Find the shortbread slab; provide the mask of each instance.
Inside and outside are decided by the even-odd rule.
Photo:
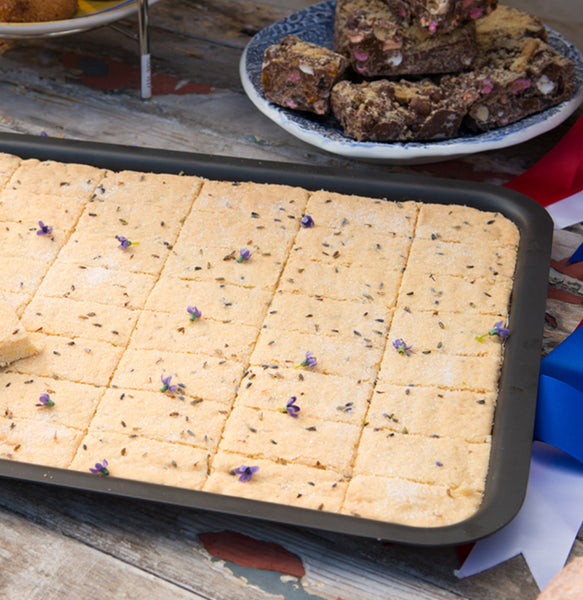
[[[22,160],[20,157],[7,153],[0,153],[0,186],[4,187],[7,182],[16,170],[20,164]]]
[[[439,239],[443,241],[462,242],[471,243],[481,239],[481,245],[486,246],[490,243],[512,246],[517,246],[519,239],[519,232],[517,226],[510,220],[499,213],[484,211],[469,206],[428,204],[421,205],[415,233],[416,237],[428,239]]]
[[[418,203],[411,201],[397,202],[358,196],[354,196],[324,191],[311,193],[306,211],[314,220],[315,224],[335,229],[368,231],[372,234],[388,235],[392,233],[408,237],[413,235],[419,207]]]
[[[476,313],[506,316],[508,312],[509,301],[512,288],[512,279],[501,277],[478,278],[459,277],[446,275],[411,273],[405,271],[399,294],[398,307],[420,310],[433,310],[455,312],[466,314]]]
[[[251,365],[260,366],[264,365],[296,368],[305,360],[307,351],[311,353],[317,361],[317,365],[313,367],[299,367],[307,370],[311,369],[319,373],[344,376],[359,380],[374,380],[381,360],[383,349],[360,338],[350,340],[329,336],[313,334],[303,334],[291,331],[263,330],[258,339],[250,360]]]
[[[2,276],[0,279],[0,292],[19,293],[34,294],[38,288],[49,267],[48,263],[32,259],[20,257],[4,257],[2,260]]]
[[[188,306],[197,308],[205,319],[210,319],[223,323],[239,323],[259,327],[264,319],[272,295],[264,290],[245,288],[214,280],[202,281],[183,280],[175,277],[167,277],[163,275],[158,281],[148,299],[146,306],[147,310],[175,313],[191,318],[187,311]]]
[[[283,292],[275,294],[264,321],[263,328],[267,330],[273,329],[295,331],[302,333],[318,334],[341,337],[353,340],[361,339],[366,342],[376,345],[384,346],[387,331],[391,322],[392,311],[381,304],[334,300],[327,298],[319,298],[298,293],[294,294]]]
[[[333,471],[318,469],[291,463],[284,464],[262,459],[250,459],[242,455],[220,451],[213,459],[210,474],[203,487],[204,491],[245,498],[272,502],[319,510],[336,512],[340,510],[347,484],[347,480]],[[259,468],[250,480],[241,482],[234,470],[242,466],[255,466]]]
[[[38,355],[19,360],[10,367],[11,371],[49,377],[102,386],[107,385],[122,353],[122,349],[105,342],[80,338],[70,338],[39,333],[35,333],[30,336],[33,344],[42,350]]]
[[[481,501],[481,494],[477,491],[466,494],[454,492],[446,485],[430,485],[407,480],[397,477],[384,477],[357,475],[350,482],[342,509],[343,513],[370,519],[374,519],[418,527],[433,527],[449,525],[460,522],[475,513]]]
[[[57,261],[48,271],[39,288],[38,293],[43,296],[60,297],[81,301],[89,301],[131,309],[143,308],[156,280],[155,276],[149,274],[124,271],[113,270],[102,267],[89,267],[82,264],[65,263]]]
[[[482,443],[469,443],[461,439],[439,438],[431,438],[417,435],[396,433],[381,429],[366,427],[363,432],[355,464],[355,472],[359,474],[402,478],[420,483],[443,485],[452,488],[482,492],[487,471],[491,444],[487,437]]]
[[[65,468],[69,467],[70,463],[83,436],[83,432],[75,429],[54,423],[30,421],[25,419],[17,419],[0,416],[0,458],[50,467]]]
[[[449,354],[472,356],[493,356],[500,357],[503,350],[503,340],[496,335],[487,335],[500,320],[505,326],[505,320],[488,315],[431,311],[406,310],[399,308],[395,312],[390,329],[390,339],[403,339],[418,352],[441,352]]]
[[[173,393],[159,391],[154,392],[121,388],[107,390],[103,396],[96,413],[91,423],[91,432],[104,431],[129,435],[136,434],[164,442],[182,443],[212,452],[216,450],[228,412],[224,405],[208,400],[195,400],[182,396],[179,389]]]
[[[146,349],[171,350],[177,352],[186,352],[190,351],[215,357],[232,358],[244,361],[248,358],[254,346],[258,333],[258,328],[246,325],[230,323],[226,324],[203,318],[191,322],[188,313],[180,314],[143,311],[131,338],[130,347],[134,349]]]
[[[311,296],[327,298],[334,300],[347,300],[359,302],[377,302],[390,309],[395,305],[397,294],[403,273],[395,271],[389,271],[382,267],[373,266],[367,267],[354,267],[321,263],[303,259],[294,255],[293,250],[282,274],[279,284],[279,290],[291,293],[300,293]]]
[[[111,383],[111,387],[124,387],[133,389],[155,391],[160,390],[162,378],[171,378],[171,385],[179,385],[181,394],[189,398],[199,398],[218,401],[230,407],[235,397],[236,391],[245,371],[245,365],[238,361],[192,353],[176,352],[160,350],[146,350],[126,349],[117,367]]]
[[[493,416],[497,398],[495,392],[483,393],[468,391],[454,391],[431,387],[386,385],[380,382],[376,387],[366,418],[368,428],[380,428],[399,433],[405,432],[432,437],[460,438],[472,442],[481,441],[492,432]]]
[[[10,223],[6,222],[0,224],[0,245],[3,257],[12,258],[24,259],[32,257],[36,260],[48,263],[52,263],[66,240],[65,234],[61,231],[55,228],[49,233],[45,235],[38,235],[39,227],[38,223],[33,226],[29,226],[19,223]],[[50,226],[50,223],[42,223]]]
[[[33,376],[11,372],[0,372],[0,414],[10,415],[17,419],[24,419],[38,423],[61,425],[80,430],[87,429],[97,406],[104,392],[104,388],[46,377]],[[53,405],[43,405],[40,399],[43,394],[48,394],[49,398]]]
[[[304,416],[293,417],[288,414],[267,410],[263,411],[246,407],[235,407],[229,416],[218,450],[242,454],[250,458],[262,458],[284,463],[289,462],[315,467],[325,467],[346,475],[350,474],[354,455],[360,434],[361,428],[345,423],[336,423]]]
[[[295,405],[300,408],[300,415],[324,420],[349,423],[361,427],[368,407],[372,389],[372,383],[341,376],[329,375],[298,369],[250,367],[240,385],[240,390],[235,401],[235,406],[245,406],[262,410],[281,411],[293,396],[296,400]]]
[[[0,296],[0,368],[26,357],[34,355],[38,353],[38,348],[33,344],[27,331],[17,315],[13,307]]]
[[[181,444],[166,443],[144,437],[123,435],[109,432],[98,432],[90,431],[83,440],[69,468],[89,473],[89,469],[96,468],[97,463],[102,464],[106,459],[109,476],[190,489],[200,489],[207,477],[208,455],[206,451]],[[95,473],[96,477],[103,476]]]
[[[138,312],[115,306],[111,306],[94,302],[72,300],[67,298],[59,298],[43,297],[37,294],[32,300],[23,313],[21,320],[24,327],[31,331],[74,338],[79,337],[101,341],[120,346],[126,345],[132,332],[138,317]]]
[[[444,354],[438,351],[425,354],[412,347],[409,355],[399,353],[393,344],[397,341],[390,337],[382,362],[379,374],[379,381],[384,384],[391,383],[402,385],[416,384],[444,388],[454,390],[471,390],[479,392],[497,392],[500,373],[501,358],[494,356],[461,356]]]
[[[275,184],[260,184],[248,182],[206,181],[193,206],[193,213],[200,211],[207,211],[212,213],[236,211],[249,215],[257,215],[262,218],[280,219],[282,223],[295,219],[300,219],[304,211],[309,193],[301,188]]]

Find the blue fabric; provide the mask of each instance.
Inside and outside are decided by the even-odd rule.
[[[534,438],[560,449],[583,463],[583,327],[580,327],[542,360],[538,394]]]
[[[568,264],[573,263],[575,263],[583,261],[583,242],[577,249],[574,253],[567,261]]]

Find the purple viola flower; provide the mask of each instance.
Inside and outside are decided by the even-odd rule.
[[[236,260],[240,263],[249,260],[251,253],[247,248],[243,248],[242,250],[241,248],[239,255]]]
[[[134,245],[138,245],[138,242],[133,242],[123,236],[115,235],[116,239],[120,242],[118,248],[125,250]]]
[[[480,336],[476,336],[477,341],[483,341],[486,337],[491,336],[497,336],[502,339],[506,339],[509,335],[509,329],[503,326],[503,321],[498,321],[500,322],[495,323],[491,330],[484,334]]]
[[[200,318],[202,314],[200,310],[195,306],[191,306],[189,305],[186,309],[190,316],[190,321],[192,322],[195,320]]]
[[[317,360],[315,356],[309,351],[307,351],[305,355],[305,359],[295,368],[306,367],[311,368],[316,366],[317,364]]]
[[[51,407],[55,405],[54,401],[52,401],[48,393],[44,393],[39,396],[39,401],[36,405],[36,406],[43,407],[48,406],[46,407]]]
[[[286,413],[290,416],[295,418],[299,416],[300,407],[296,405],[297,400],[297,396],[292,396],[287,403],[285,407],[280,410],[285,413]]]
[[[309,228],[313,227],[315,223],[314,222],[313,218],[309,215],[308,214],[304,214],[300,221],[301,226],[305,228]]]
[[[399,338],[393,342],[393,346],[401,355],[405,355],[409,356],[411,352],[412,347],[411,345],[407,345],[404,340]]]
[[[106,476],[109,475],[109,470],[107,469],[108,465],[108,461],[104,458],[100,464],[98,461],[92,469],[90,466],[89,471],[92,473]]]
[[[259,470],[259,466],[247,466],[243,465],[233,470],[235,474],[239,475],[238,481],[242,482],[246,482],[252,479],[253,475]]]
[[[173,394],[176,390],[179,387],[176,385],[171,383],[172,376],[170,375],[166,377],[165,378],[162,374],[161,378],[162,384],[163,384],[160,390],[163,393],[168,392],[169,394]]]
[[[53,232],[53,227],[50,226],[43,223],[43,221],[39,220],[38,223],[39,228],[37,231],[37,235],[41,236],[42,235],[49,235]]]

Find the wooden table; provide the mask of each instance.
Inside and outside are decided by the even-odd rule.
[[[353,600],[404,599],[532,600],[539,592],[522,556],[463,581],[455,578],[459,549],[409,547],[180,508],[102,496],[10,480],[0,481],[0,598],[10,600],[49,599],[198,599],[299,600],[313,598]],[[368,165],[321,152],[289,136],[257,111],[244,95],[237,72],[240,53],[255,31],[310,3],[303,0],[162,0],[150,9],[150,22],[154,96],[148,101],[140,100],[138,43],[111,27],[60,38],[0,42],[0,132],[14,132],[336,167],[356,172],[371,168],[388,176],[396,172],[504,183],[528,168],[554,146],[581,113],[581,109],[563,125],[553,131],[521,145],[452,161],[420,166]],[[558,344],[583,319],[583,280],[552,270],[544,353]],[[538,13],[553,27],[583,48],[580,0],[516,0],[512,3]],[[556,235],[554,257],[563,258],[583,240],[583,228],[580,224]],[[583,536],[581,531],[571,556],[583,555]],[[137,33],[137,16],[119,24]],[[286,550],[273,554],[273,543]],[[269,556],[274,570],[265,570]]]

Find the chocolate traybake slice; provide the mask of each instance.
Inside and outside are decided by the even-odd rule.
[[[454,137],[457,133],[465,113],[465,103],[454,94],[449,95],[425,78],[419,82],[379,80],[358,84],[342,81],[333,87],[331,99],[332,111],[341,124],[345,134],[359,141],[396,141],[433,140]]]
[[[459,72],[469,67],[475,55],[475,25],[473,21],[461,25],[453,31],[443,34],[430,32],[414,24],[411,18],[407,13],[390,6],[382,0],[338,0],[336,6],[334,40],[334,50],[348,58],[354,70],[364,78],[375,77],[441,74]]]
[[[288,35],[278,44],[269,47],[265,50],[262,71],[262,84],[266,98],[275,104],[294,109],[313,112],[322,115],[329,113],[329,98],[332,87],[342,76],[348,65],[347,59],[329,49],[302,40],[294,35]]]

